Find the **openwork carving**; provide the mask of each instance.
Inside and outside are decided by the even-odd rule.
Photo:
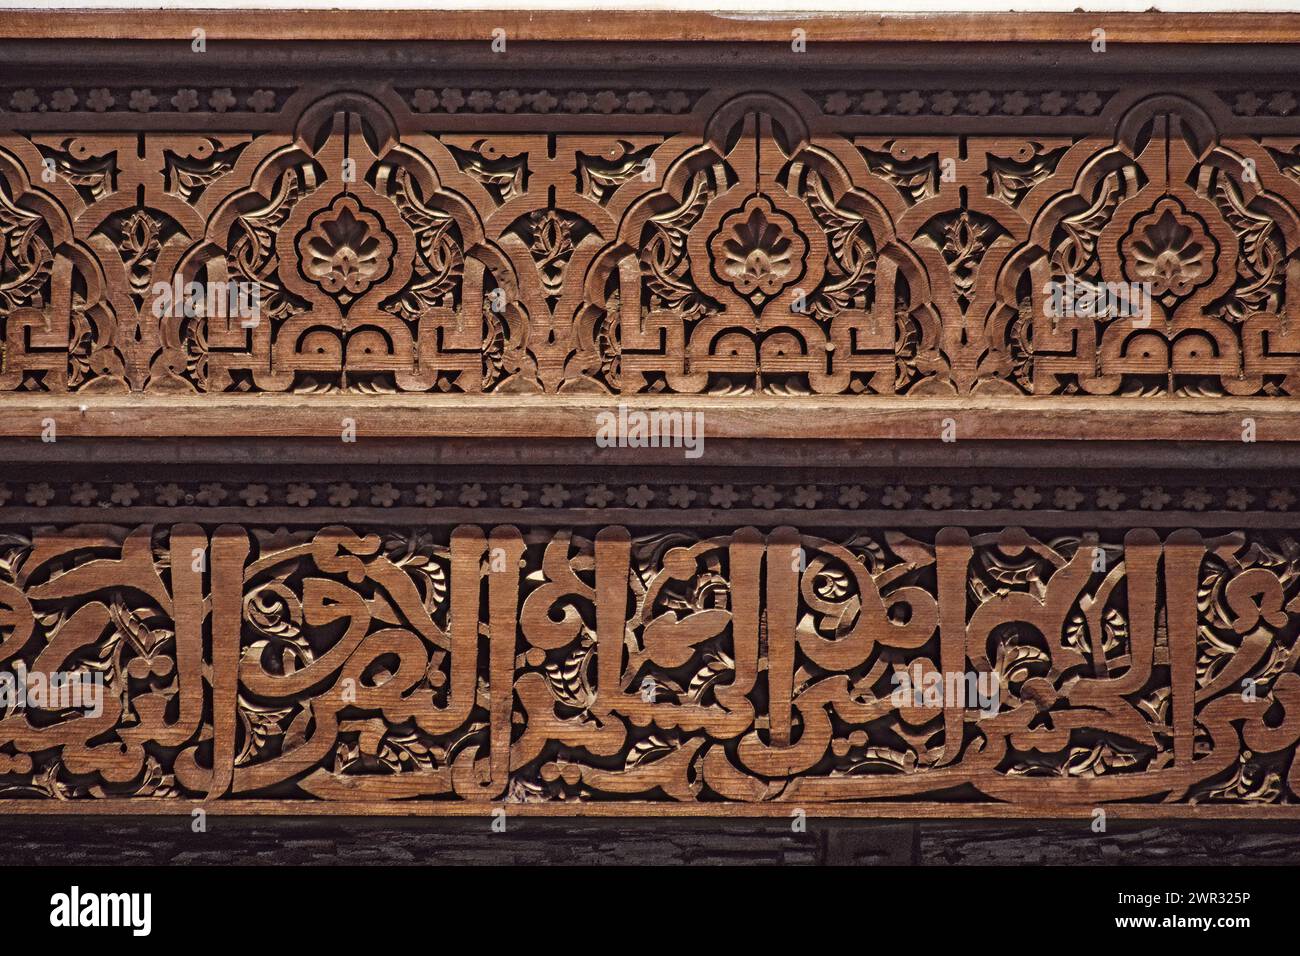
[[[854,62],[831,40],[793,66],[769,43],[722,69],[689,43],[609,48],[623,79],[611,79],[560,41],[518,42],[507,59],[458,43],[443,60],[417,42],[286,44],[259,81],[241,68],[260,49],[238,40],[169,78],[174,49],[143,79],[105,53],[31,77],[23,56],[0,72],[0,442],[13,457],[0,470],[0,812],[189,812],[197,802],[234,812],[567,813],[1051,815],[1300,816],[1300,536],[1285,454],[1300,388],[1300,109],[1282,74],[1221,71],[1076,73],[1080,48],[1031,77],[947,44],[905,54],[935,68]],[[692,423],[702,462],[665,442],[587,441],[610,411]],[[1015,457],[1014,438],[1061,443]],[[1105,291],[1099,309],[1062,290]]]
[[[1010,360],[1012,382],[1025,392],[1050,394],[1080,392],[1111,395],[1291,395],[1294,345],[1288,319],[1294,207],[1289,206],[1291,189],[1281,165],[1258,159],[1268,153],[1265,143],[1244,139],[1216,143],[1208,118],[1185,101],[1168,97],[1151,100],[1125,118],[1116,144],[1085,158],[1075,148],[1057,164],[1057,172],[1027,194],[1021,208],[1036,195],[1046,198],[1033,221],[1028,242],[1010,252],[998,284],[1002,302],[993,308],[988,326],[995,354]],[[1042,298],[1051,284],[1069,276],[1091,283],[1148,283],[1151,316],[1103,320],[1054,316]]]
[[[524,535],[514,527],[273,529],[181,524],[8,529],[0,540],[0,668],[101,675],[104,691],[101,714],[0,703],[0,798],[36,808],[51,800],[280,799],[308,804],[323,801],[758,803],[804,807],[908,799],[1056,808],[1127,801],[1269,810],[1300,804],[1300,677],[1295,673],[1300,591],[1300,545],[1288,532],[1030,533],[1022,529],[848,530],[835,540],[785,527],[702,536],[673,529],[633,534],[619,526]],[[998,690],[982,704],[929,696],[927,675],[972,674]],[[901,672],[916,678],[917,692],[900,702],[892,693]]]
[[[366,93],[280,90],[82,90],[13,89],[0,138],[0,322],[5,334],[0,389],[51,392],[601,392],[613,394],[1275,396],[1293,396],[1298,346],[1290,314],[1300,198],[1300,140],[1273,132],[1220,134],[1221,126],[1290,116],[1276,95],[1255,105],[1211,93],[942,90],[719,92],[417,88]],[[1151,298],[1141,320],[1113,314],[1054,315],[1052,284],[1147,286]],[[172,133],[130,129],[134,117],[211,108],[248,116],[247,132]],[[255,291],[258,314],[159,308],[157,287],[186,288]],[[1016,133],[870,133],[870,125],[928,117],[979,117]],[[557,133],[508,132],[510,121],[555,112]],[[120,132],[78,131],[81,118],[121,109]],[[67,132],[23,132],[23,116],[67,116]],[[656,132],[622,132],[619,116],[655,117]],[[604,132],[564,130],[592,115],[606,117]],[[466,133],[462,120],[481,113],[491,129]]]

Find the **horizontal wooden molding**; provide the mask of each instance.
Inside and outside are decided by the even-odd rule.
[[[787,398],[583,397],[321,396],[206,397],[201,400],[139,397],[70,399],[30,398],[0,418],[0,437],[39,440],[45,431],[59,441],[101,438],[200,439],[255,437],[338,439],[348,427],[358,443],[395,438],[596,438],[604,421],[617,421],[620,410],[667,421],[697,415],[705,439],[867,439],[952,441],[1045,440],[1142,442],[1192,440],[1223,443],[1300,441],[1300,404],[1293,400],[1172,400],[1144,402],[1128,410],[1101,399],[876,399],[869,402],[843,397],[797,400]]]
[[[190,41],[193,28],[201,26],[213,40],[379,40],[482,41],[497,27],[519,42],[567,43],[593,41],[789,43],[792,29],[804,29],[812,42],[942,42],[960,38],[967,42],[1090,42],[1094,29],[1105,29],[1112,41],[1130,43],[1286,43],[1300,38],[1300,14],[1267,12],[1209,13],[848,13],[724,11],[444,10],[232,10],[210,9],[174,10],[50,10],[9,10],[0,22],[0,37],[27,39],[137,39]]]

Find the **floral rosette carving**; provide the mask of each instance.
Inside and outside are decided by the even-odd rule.
[[[345,307],[385,277],[390,269],[395,245],[378,216],[368,210],[350,195],[342,195],[312,216],[297,242],[301,270],[305,276]]]
[[[800,276],[807,245],[792,218],[774,207],[766,197],[756,195],[724,219],[709,246],[718,275],[740,294],[757,304],[775,295]]]
[[[1122,242],[1122,253],[1126,272],[1132,281],[1152,283],[1152,296],[1160,298],[1170,294],[1181,299],[1213,278],[1217,249],[1215,241],[1206,232],[1200,220],[1186,211],[1182,204],[1172,197],[1164,197],[1146,214],[1134,221],[1133,228]]]

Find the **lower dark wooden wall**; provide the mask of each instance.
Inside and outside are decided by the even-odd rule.
[[[546,865],[775,864],[816,865],[1284,865],[1300,859],[1300,822],[1261,824],[1217,821],[1150,824],[1114,821],[1106,834],[1093,834],[1085,822],[964,823],[849,820],[808,822],[807,833],[793,834],[788,821],[647,819],[582,821],[515,819],[506,833],[492,833],[487,819],[404,820],[352,818],[251,820],[209,817],[207,833],[191,833],[189,818],[10,818],[0,819],[0,836],[8,865],[109,865],[212,864],[340,865],[501,864]]]

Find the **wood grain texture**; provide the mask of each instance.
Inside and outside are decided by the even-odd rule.
[[[1090,42],[1092,29],[1103,28],[1119,43],[1262,43],[1295,41],[1300,35],[1300,16],[1292,13],[844,13],[653,11],[502,10],[498,11],[342,10],[153,10],[146,17],[132,10],[9,10],[0,22],[0,37],[55,39],[91,38],[189,40],[194,26],[203,26],[214,40],[384,40],[487,41],[493,28],[505,28],[512,39],[560,43],[588,41],[708,41],[789,43],[792,29],[803,28],[814,42],[940,42],[959,37],[970,42]]]
[[[705,412],[710,433],[730,437],[934,438],[949,421],[960,438],[1176,439],[1190,431],[1207,440],[1295,441],[1297,346],[1291,315],[1300,228],[1296,96],[1235,88],[931,89],[828,87],[812,76],[802,87],[558,88],[418,85],[408,77],[374,77],[359,85],[317,80],[237,86],[40,85],[0,90],[0,228],[6,240],[0,299],[3,435],[36,436],[49,422],[71,436],[329,436],[348,418],[367,435],[589,437],[617,402],[645,410]],[[1061,288],[1132,289],[1137,316],[1062,300]],[[199,120],[217,116],[231,131],[175,133],[158,123]],[[573,132],[521,131],[533,122]],[[971,132],[935,133],[958,122]]]
[[[5,533],[0,588],[8,631],[0,661],[12,674],[0,724],[0,799],[10,811],[184,812],[197,801],[242,814],[271,804],[293,812],[538,813],[792,813],[945,816],[958,804],[963,815],[1089,816],[1100,805],[1127,816],[1290,816],[1300,812],[1294,748],[1300,739],[1300,680],[1293,671],[1300,595],[1300,545],[1286,532],[1028,534],[1023,529],[842,532],[837,542],[782,526],[765,534],[752,527],[706,537],[672,529],[633,536],[621,526],[522,534],[515,526],[296,530],[180,522],[169,526],[86,524]],[[102,688],[94,700],[57,695],[48,680]]]
[[[1291,69],[1300,43],[1295,17],[817,17],[169,12],[148,17],[77,12],[0,17],[0,813],[422,815],[620,816],[1090,818],[1288,820],[1300,816],[1300,551],[1292,473],[1300,435],[1300,94]],[[1140,315],[1062,307],[1062,288],[1137,289]],[[50,691],[52,677],[97,690],[93,706]],[[669,427],[668,446],[641,440],[627,416]],[[685,422],[699,422],[699,461],[681,440]],[[488,48],[492,26],[507,29],[508,54]],[[808,28],[808,53],[789,47],[793,27]],[[205,28],[211,52],[189,47],[193,27]],[[1097,26],[1115,49],[1089,52]]]
[[[967,440],[1165,442],[1189,439],[1242,446],[1246,418],[1253,423],[1253,442],[1300,442],[1300,419],[1295,401],[1192,400],[1142,401],[1129,408],[1101,399],[877,399],[867,402],[845,398],[715,398],[506,397],[495,399],[437,396],[322,396],[313,398],[213,396],[200,401],[146,396],[72,399],[24,395],[0,421],[0,437],[39,441],[52,420],[57,440],[150,438],[303,438],[341,443],[346,421],[353,423],[358,443],[397,438],[581,438],[593,444],[605,415],[617,416],[620,405],[644,415],[702,415],[705,440],[782,439],[941,441],[946,429],[952,429],[953,445]]]

